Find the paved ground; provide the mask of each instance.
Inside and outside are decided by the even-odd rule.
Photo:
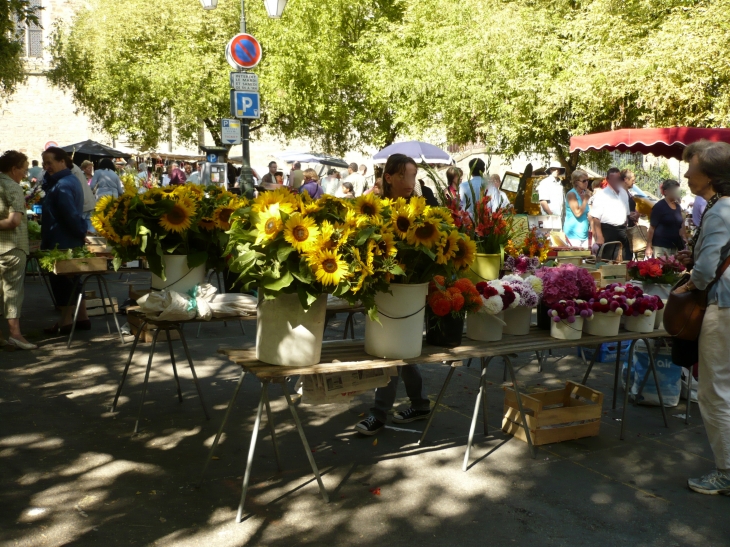
[[[375,440],[356,435],[351,427],[370,406],[371,396],[362,396],[349,406],[298,406],[332,501],[327,506],[321,499],[279,387],[272,387],[272,404],[285,462],[284,472],[277,472],[269,436],[263,433],[256,455],[246,521],[233,523],[259,389],[256,380],[247,377],[224,439],[201,488],[194,486],[239,374],[236,368],[215,352],[219,346],[254,343],[253,322],[242,337],[237,325],[205,324],[199,339],[189,332],[191,349],[213,419],[205,421],[188,369],[180,364],[184,403],[178,404],[169,359],[162,356],[153,367],[141,434],[132,436],[145,362],[144,354],[135,360],[116,415],[108,412],[129,348],[107,333],[103,320],[96,320],[92,332],[81,333],[69,351],[61,337],[42,339],[40,329],[55,319],[48,296],[39,284],[28,283],[24,325],[28,338],[42,342],[36,352],[0,352],[0,545],[164,545],[187,546],[289,545],[418,546],[467,545],[730,546],[730,498],[701,496],[686,489],[686,478],[713,468],[712,458],[696,405],[690,427],[672,415],[684,412],[684,402],[670,411],[670,429],[663,428],[658,408],[630,407],[627,440],[618,440],[620,408],[611,412],[612,365],[598,365],[591,384],[607,395],[600,437],[546,446],[531,460],[525,443],[503,436],[498,429],[502,409],[501,364],[489,370],[489,438],[479,434],[471,469],[463,474],[461,464],[479,376],[474,367],[457,371],[430,433],[432,443],[420,448],[416,443],[422,422],[385,431]],[[553,386],[570,379],[579,381],[585,369],[577,357],[557,354],[540,375],[529,355],[520,355],[518,379],[525,386]],[[434,399],[447,371],[445,367],[428,366],[422,368],[430,395]],[[114,293],[121,298],[127,293],[127,281],[110,274]],[[342,322],[327,330],[327,338],[341,337]],[[128,283],[143,285],[146,278],[135,275]]]

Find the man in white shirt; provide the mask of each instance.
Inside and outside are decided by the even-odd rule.
[[[479,201],[483,187],[485,183],[483,176],[486,169],[486,166],[483,160],[479,158],[473,158],[469,163],[469,169],[470,179],[460,184],[459,189],[459,193],[462,209],[466,211],[473,216],[475,201]]]
[[[340,193],[341,187],[341,181],[339,172],[336,169],[332,168],[327,171],[327,176],[322,179],[321,184],[324,192],[329,195],[336,196]]]
[[[630,261],[633,255],[626,231],[630,214],[629,199],[620,170],[613,166],[608,171],[606,178],[608,186],[596,193],[588,215],[596,220],[592,223],[595,231],[593,250],[596,254],[601,245],[617,241],[622,243],[622,261]],[[602,258],[614,261],[618,255],[617,245],[604,251]]]
[[[548,176],[544,179],[540,181],[537,188],[541,209],[542,215],[554,215],[562,218],[564,197],[564,193],[562,185],[556,176],[559,171],[558,167],[551,167],[547,169]]]
[[[355,197],[361,196],[364,190],[365,179],[358,171],[358,165],[354,162],[348,165],[348,175],[343,182],[348,182],[352,184]]]
[[[188,173],[186,168],[186,173],[188,176],[186,181],[195,184],[201,184],[200,178],[200,174],[201,164],[198,162],[196,165],[196,169],[194,172]]]
[[[501,179],[498,174],[492,174],[490,177],[487,191],[487,195],[490,199],[490,207],[492,212],[496,212],[498,209],[508,207],[510,204],[509,200],[506,194],[500,190]]]

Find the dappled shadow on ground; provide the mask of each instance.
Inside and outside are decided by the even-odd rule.
[[[63,339],[50,340],[37,352],[0,354],[0,545],[268,545],[506,545],[526,541],[536,545],[729,545],[730,529],[726,516],[730,499],[692,495],[682,481],[713,466],[696,405],[689,428],[674,417],[666,431],[657,408],[630,408],[627,441],[618,441],[620,410],[610,411],[612,366],[599,364],[590,384],[607,394],[601,436],[542,447],[533,461],[524,443],[504,436],[498,429],[502,410],[502,363],[490,365],[488,393],[490,435],[485,439],[479,423],[470,471],[462,473],[461,464],[478,381],[477,364],[457,370],[424,447],[417,444],[423,421],[384,430],[376,439],[357,436],[351,428],[373,401],[370,394],[359,397],[349,405],[297,406],[331,501],[323,503],[279,386],[270,388],[284,470],[278,471],[268,430],[262,425],[243,524],[234,522],[259,390],[257,380],[247,377],[220,447],[200,488],[197,484],[207,452],[238,378],[239,370],[215,352],[218,346],[253,343],[254,325],[247,323],[245,338],[236,325],[205,325],[200,338],[187,335],[212,421],[205,421],[179,342],[175,343],[184,402],[179,404],[165,343],[158,347],[159,357],[153,366],[140,434],[133,435],[149,343],[135,359],[116,414],[108,411],[129,350],[98,325],[67,350]],[[576,357],[556,355],[540,375],[528,354],[517,361],[519,381],[538,389],[581,378],[584,369]],[[429,395],[434,399],[446,374],[445,366],[423,367]],[[328,329],[328,338],[341,338],[343,317]]]

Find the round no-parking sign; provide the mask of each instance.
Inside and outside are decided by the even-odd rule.
[[[240,69],[251,69],[258,65],[261,59],[261,47],[258,41],[250,34],[241,33],[233,37],[226,46],[226,59],[233,68]]]

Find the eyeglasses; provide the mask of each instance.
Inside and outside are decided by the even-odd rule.
[[[590,182],[590,179],[580,179],[579,182],[583,182],[586,183]]]

